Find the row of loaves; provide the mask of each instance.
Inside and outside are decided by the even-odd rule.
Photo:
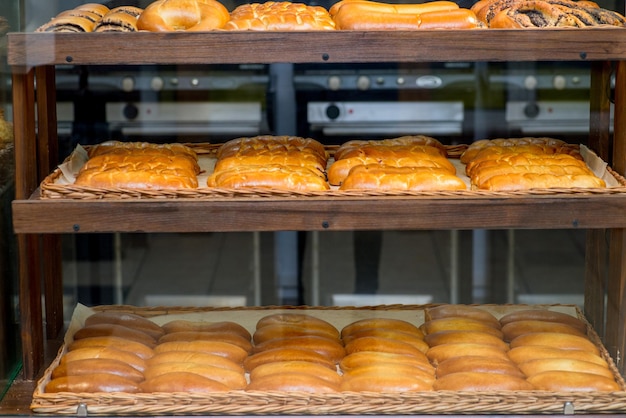
[[[481,0],[469,9],[461,8],[453,1],[439,0],[416,4],[397,4],[363,0],[340,0],[327,10],[320,6],[310,6],[304,3],[280,2],[249,3],[238,6],[231,12],[217,0],[156,0],[144,9],[131,6],[123,6],[112,9],[100,4],[90,3],[62,12],[37,29],[41,32],[126,32],[147,31],[158,32],[181,31],[242,30],[270,31],[317,30],[404,30],[444,29],[569,27],[611,26],[622,27],[626,26],[626,19],[619,13],[601,8],[594,1],[556,0]]]
[[[478,307],[463,305],[440,305],[425,310],[425,321],[420,325],[401,319],[375,317],[357,320],[340,329],[313,314],[292,312],[267,315],[258,320],[252,332],[235,322],[197,322],[174,320],[161,326],[139,315],[115,312],[98,312],[87,318],[83,327],[77,330],[57,365],[52,368],[44,392],[121,392],[134,393],[181,392],[271,391],[316,393],[361,392],[483,391],[540,390],[562,392],[623,391],[598,347],[589,339],[585,322],[573,316],[553,310],[531,309],[511,312],[498,319],[489,312]]]

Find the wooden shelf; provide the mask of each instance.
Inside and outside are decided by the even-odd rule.
[[[388,31],[244,32],[203,32],[151,33],[147,32],[122,34],[116,33],[12,33],[8,35],[8,63],[13,66],[35,66],[68,64],[79,65],[200,64],[265,63],[289,62],[293,63],[392,62],[500,61],[554,61],[617,60],[626,56],[626,29],[616,28],[599,29],[477,30],[407,31]]]
[[[622,215],[626,206],[626,193],[603,195],[539,195],[535,197],[447,197],[321,198],[242,198],[215,200],[176,199],[162,200],[150,199],[138,200],[64,200],[32,198],[13,202],[13,224],[16,233],[137,232],[212,232],[288,230],[419,229],[515,228],[519,229],[626,228],[626,217]]]

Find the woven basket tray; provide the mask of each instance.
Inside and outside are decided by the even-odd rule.
[[[242,189],[199,187],[195,189],[160,190],[143,190],[116,188],[94,188],[58,183],[63,174],[58,168],[44,179],[40,186],[41,198],[50,199],[75,199],[82,200],[105,199],[205,199],[212,200],[242,198],[313,198],[318,197],[339,198],[371,197],[376,198],[400,196],[413,197],[478,197],[483,196],[487,198],[514,196],[569,195],[601,195],[626,193],[626,179],[608,168],[609,173],[616,179],[620,186],[603,188],[582,188],[578,189],[564,188],[537,189],[511,192],[476,191],[472,190],[420,192],[408,191],[385,191],[365,190],[343,191],[332,189],[328,191],[289,191],[267,188],[252,188]],[[221,144],[186,144],[191,147],[200,155],[213,155]],[[458,159],[468,145],[445,146],[450,159]],[[337,146],[327,146],[330,156]]]
[[[618,392],[560,393],[541,391],[457,392],[448,391],[405,393],[344,392],[333,394],[313,394],[297,392],[235,391],[211,394],[173,393],[147,393],[139,394],[117,393],[44,393],[43,389],[50,378],[51,372],[65,352],[64,346],[38,383],[30,406],[34,413],[59,415],[193,415],[349,415],[468,414],[507,414],[626,413],[626,385],[600,339],[576,307],[565,305],[532,305],[536,307],[563,309],[574,313],[589,326],[588,336],[599,348],[622,390]],[[387,305],[367,307],[275,307],[229,308],[140,308],[128,306],[103,306],[94,309],[130,312],[153,318],[159,324],[175,318],[222,320],[242,319],[250,326],[263,316],[283,310],[305,311],[331,321],[339,328],[359,318],[376,316],[403,318],[417,324],[423,323],[424,309],[436,305]],[[517,309],[528,308],[528,305],[480,305],[499,316]]]

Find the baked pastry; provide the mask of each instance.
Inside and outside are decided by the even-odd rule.
[[[304,30],[335,30],[335,24],[327,10],[320,6],[310,6],[303,3],[281,2],[268,1],[264,3],[251,3],[243,4],[235,8],[232,12],[229,20],[223,28],[227,30],[283,31]]]
[[[271,165],[248,165],[238,166],[214,173],[208,178],[207,183],[208,187],[231,188],[235,189],[250,188],[257,188],[272,189],[294,191],[324,191],[330,189],[329,185],[320,173],[305,167],[297,166],[286,166],[278,164]]]
[[[216,0],[156,0],[147,6],[138,19],[137,26],[139,30],[158,32],[183,31],[209,31],[222,28],[229,19],[230,15],[226,7]]]
[[[91,3],[87,3],[76,7],[72,9],[66,10],[58,14],[49,21],[37,28],[35,32],[92,32],[101,18],[111,10],[103,4]]]
[[[433,386],[434,390],[468,391],[472,392],[477,391],[520,391],[533,390],[535,387],[524,378],[504,374],[480,372],[459,372],[452,373],[437,379]]]
[[[476,320],[487,323],[494,327],[499,328],[501,327],[500,321],[492,314],[486,310],[479,307],[459,304],[443,304],[432,307],[428,307],[425,311],[425,318],[427,321],[437,319],[454,317],[459,318],[467,318]]]
[[[460,157],[462,163],[467,164],[471,161],[476,159],[478,153],[487,148],[492,147],[500,148],[500,152],[505,152],[510,147],[535,146],[540,148],[528,148],[529,151],[538,150],[544,150],[543,154],[552,153],[574,153],[579,154],[578,146],[568,144],[564,141],[558,139],[546,137],[524,137],[520,138],[510,138],[484,139],[476,141],[470,144]],[[571,148],[573,152],[567,152],[566,148]],[[551,148],[555,151],[550,152]],[[521,151],[518,148],[516,152]]]
[[[394,138],[378,140],[351,140],[343,143],[335,151],[333,155],[336,160],[344,158],[345,153],[362,147],[376,145],[374,146],[408,145],[428,146],[437,148],[441,151],[442,155],[447,156],[447,152],[445,147],[438,139],[423,135],[408,135],[405,136]]]
[[[432,191],[466,190],[467,186],[458,176],[450,173],[448,169],[425,167],[396,167],[379,164],[366,164],[353,167],[340,185],[339,190],[371,190],[392,191],[396,190],[424,192]]]
[[[143,9],[132,6],[121,6],[113,9],[103,16],[96,24],[94,28],[94,32],[135,32],[138,30],[137,25],[137,19],[143,11]]]

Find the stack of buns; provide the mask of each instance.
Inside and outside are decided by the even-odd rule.
[[[431,391],[435,380],[434,369],[424,353],[428,350],[428,346],[423,339],[423,334],[417,326],[407,321],[390,318],[370,318],[356,321],[345,326],[340,333],[345,344],[346,355],[339,365],[342,373],[341,391],[370,392],[408,392]]]
[[[124,143],[115,141],[109,141],[96,146],[89,150],[89,159],[79,171],[76,177],[75,184],[84,187],[142,189],[158,190],[194,188],[198,186],[197,176],[200,172],[196,153],[190,148],[181,144],[166,144],[160,145],[141,142]]]
[[[425,340],[430,347],[426,354],[429,359],[437,369],[437,379],[433,386],[435,390],[472,391],[517,390],[529,390],[533,388],[519,369],[507,356],[508,344],[504,341],[500,323],[497,318],[487,311],[476,307],[461,305],[441,305],[426,310],[426,319],[421,328],[425,334]]]
[[[340,186],[339,190],[399,190],[420,191],[461,190],[466,188],[465,184],[456,174],[456,168],[447,158],[446,148],[434,138],[420,135],[416,135],[378,141],[348,141],[338,148],[334,155],[334,161],[328,169],[328,180],[331,185]]]
[[[333,5],[329,10],[330,14],[333,18],[338,29],[347,30],[403,30],[436,29],[472,29],[482,27],[482,23],[477,18],[473,11],[458,6],[454,1],[433,1],[422,3],[395,4],[364,0],[341,0]]]
[[[297,30],[335,30],[335,23],[326,9],[320,6],[310,6],[304,3],[280,2],[269,1],[264,3],[253,3],[243,4],[235,8],[230,15],[230,20],[224,25],[224,30],[245,30],[268,31],[276,30],[281,31],[286,30],[290,31]]]
[[[574,27],[578,28],[600,26],[613,26],[622,27],[626,26],[626,18],[619,13],[599,7],[596,2],[584,0],[577,1],[573,0],[480,0],[473,5],[471,9],[480,21],[492,28],[536,28],[559,27]]]
[[[63,11],[38,28],[36,32],[134,32],[138,30],[137,24],[137,20],[144,10],[134,6],[121,6],[111,9],[104,5],[95,3],[87,3],[68,10]]]
[[[559,140],[551,138],[513,138],[509,139],[480,140],[470,145],[461,157],[461,162],[465,163],[466,173],[469,178],[473,189],[497,191],[512,191],[542,188],[598,188],[606,186],[605,182],[594,174],[584,161],[578,148]]]
[[[232,188],[238,189],[245,188],[262,188],[295,191],[324,191],[330,188],[326,180],[325,172],[328,156],[324,146],[316,140],[291,136],[269,136],[264,136],[237,138],[226,142],[217,150],[217,159],[213,172],[207,180],[208,187]]]
[[[345,350],[338,330],[329,322],[311,315],[298,313],[280,313],[265,316],[258,320],[253,336],[254,346],[251,354],[243,364],[249,373],[250,382],[247,387],[248,391],[260,390],[265,391],[294,391],[314,393],[333,393],[339,391],[340,379],[335,366],[345,357]]]
[[[573,316],[555,311],[539,309],[531,309],[509,313],[500,319],[505,337],[510,343],[509,357],[515,362],[535,389],[560,392],[616,391],[620,389],[606,361],[602,357],[598,348],[588,337],[586,324]]]

